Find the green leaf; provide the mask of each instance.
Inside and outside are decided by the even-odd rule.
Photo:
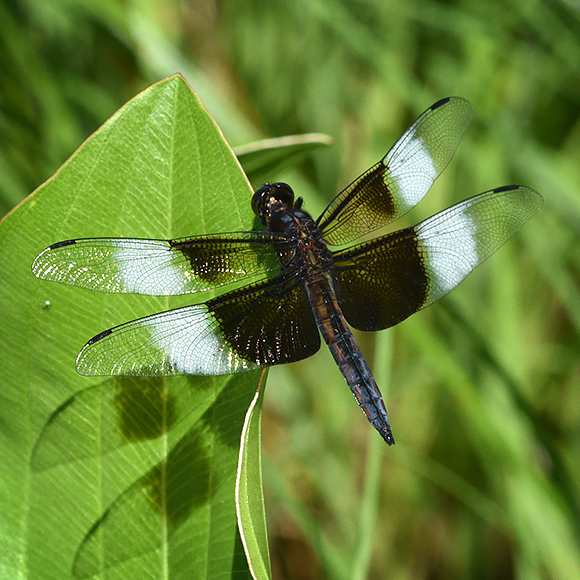
[[[248,410],[242,434],[236,489],[236,502],[242,540],[252,576],[256,580],[271,578],[267,534],[262,487],[261,442],[261,409],[264,395],[265,379],[264,373],[264,381],[260,386]]]
[[[237,525],[234,493],[239,444],[245,413],[255,393],[259,373],[227,377],[173,377],[164,379],[88,378],[77,375],[73,364],[80,348],[94,334],[125,321],[206,298],[178,297],[168,298],[103,294],[38,280],[29,272],[34,257],[48,245],[67,238],[109,236],[164,238],[252,228],[251,188],[218,128],[181,76],[175,76],[151,87],[126,105],[92,136],[52,178],[0,223],[0,347],[2,353],[0,423],[2,542],[1,576],[6,578],[57,579],[95,575],[102,578],[248,578],[249,573]]]
[[[234,151],[252,184],[258,186],[270,179],[272,175],[300,162],[303,158],[313,150],[320,147],[332,145],[333,139],[327,135],[318,133],[311,133],[300,135],[294,135],[258,141],[242,146],[236,147]]]

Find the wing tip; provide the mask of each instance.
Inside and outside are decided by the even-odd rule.
[[[76,240],[64,240],[51,245],[46,248],[37,255],[34,260],[31,267],[32,273],[37,277],[43,279],[50,279],[47,274],[46,268],[52,258],[48,257],[48,262],[45,256],[50,252],[57,249],[76,244]]]
[[[513,191],[517,191],[526,196],[528,200],[534,199],[535,201],[534,213],[537,213],[542,207],[544,203],[543,196],[539,192],[532,188],[526,186],[518,185],[505,185],[499,187],[492,190],[492,193],[503,193]],[[527,206],[531,208],[533,206],[529,205]]]
[[[99,369],[94,367],[89,358],[89,362],[87,362],[88,351],[90,352],[91,347],[96,343],[112,334],[113,329],[108,329],[91,338],[80,351],[77,357],[75,366],[77,373],[83,376],[105,376],[115,374],[111,373],[99,372]]]

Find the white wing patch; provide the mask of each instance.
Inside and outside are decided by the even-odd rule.
[[[158,348],[163,350],[176,374],[205,375],[215,375],[232,374],[255,369],[259,366],[244,359],[231,348],[214,319],[205,305],[199,305],[193,314],[191,307],[170,312],[156,325],[147,325],[151,332],[152,340]]]
[[[477,224],[469,214],[463,213],[470,206],[464,202],[452,218],[448,211],[442,212],[422,222],[417,228],[417,237],[421,244],[427,251],[422,253],[427,261],[426,267],[433,273],[434,277],[428,298],[429,302],[433,301],[447,293],[461,282],[481,261],[477,251]]]
[[[174,294],[184,288],[184,272],[171,261],[170,249],[167,242],[143,241],[138,241],[118,239],[113,241],[117,249],[115,257],[118,267],[120,280],[125,292],[149,295]]]
[[[415,135],[415,130],[409,130],[409,134],[402,137],[400,142],[387,154],[385,162],[388,169],[385,175],[385,180],[392,179],[395,183],[402,213],[415,206],[425,195],[439,174],[434,165],[433,160],[423,137]]]

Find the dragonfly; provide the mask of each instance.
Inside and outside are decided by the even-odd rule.
[[[287,183],[266,183],[256,190],[250,202],[264,229],[174,239],[94,238],[67,240],[52,244],[37,256],[31,270],[39,278],[104,292],[163,296],[189,294],[224,288],[224,293],[205,302],[157,313],[108,329],[90,339],[77,356],[76,369],[82,375],[110,376],[226,375],[299,361],[318,352],[323,338],[366,418],[390,446],[395,442],[383,397],[351,330],[377,331],[392,327],[446,295],[503,244],[542,207],[543,199],[535,190],[518,184],[499,187],[461,201],[412,227],[408,227],[365,241],[361,239],[394,221],[418,204],[450,161],[473,115],[473,106],[463,98],[449,97],[435,103],[420,115],[382,159],[340,192],[316,220],[304,208],[304,202]]]

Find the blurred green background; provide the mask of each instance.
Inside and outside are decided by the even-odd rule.
[[[473,194],[505,184],[521,183],[539,190],[545,198],[544,208],[512,241],[449,296],[391,331],[359,337],[386,400],[398,445],[388,449],[362,416],[327,350],[304,362],[270,370],[263,421],[264,470],[274,578],[511,579],[580,578],[580,246],[577,241],[580,228],[580,3],[574,0],[499,0],[475,3],[467,0],[272,0],[263,3],[246,0],[0,0],[0,216],[7,212],[58,169],[86,137],[135,94],[157,80],[181,71],[215,118],[232,147],[263,138],[319,131],[334,137],[335,146],[318,150],[297,168],[269,176],[269,181],[288,180],[306,200],[306,208],[316,216],[339,190],[381,157],[419,113],[441,97],[459,94],[474,103],[476,116],[451,164],[424,201],[403,221],[406,226]]]

